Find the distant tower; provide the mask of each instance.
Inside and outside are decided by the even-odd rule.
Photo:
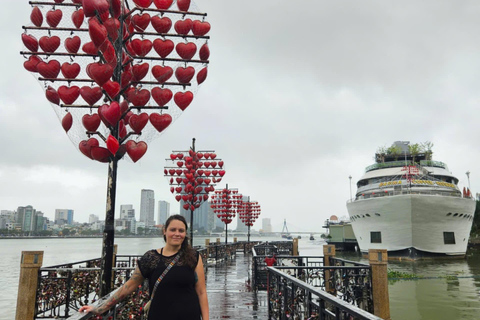
[[[269,218],[263,218],[262,221],[262,228],[263,232],[269,233],[272,232],[271,219]]]
[[[56,209],[55,212],[55,224],[58,225],[66,225],[64,224],[72,225],[73,223],[73,219],[74,211],[70,209]]]
[[[146,189],[142,189],[141,192],[140,216],[140,221],[145,223],[145,227],[154,226],[154,209],[155,205],[154,192],[153,190]]]
[[[166,201],[160,200],[158,203],[158,211],[157,224],[162,224],[163,226],[170,215],[170,203]]]

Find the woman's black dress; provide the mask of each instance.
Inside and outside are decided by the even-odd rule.
[[[154,295],[154,299],[151,304],[148,316],[148,320],[201,320],[201,313],[199,301],[195,288],[195,271],[190,267],[182,263],[181,258],[167,273],[158,286]],[[168,256],[164,256],[155,250],[151,250],[146,252],[138,262],[138,266],[144,278],[148,278],[149,284],[150,296],[157,280],[176,255]],[[197,264],[198,262],[198,252],[197,254]]]

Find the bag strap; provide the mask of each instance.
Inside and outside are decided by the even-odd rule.
[[[157,280],[153,289],[151,299],[149,299],[153,301],[154,294],[158,286],[161,281],[165,276],[170,269],[177,263],[181,255],[181,253],[180,251],[177,255],[170,263]],[[161,252],[163,256],[163,247],[161,251]]]

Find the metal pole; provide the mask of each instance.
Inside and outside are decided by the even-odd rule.
[[[352,201],[352,194],[351,183],[352,177],[350,174],[349,178],[350,182],[350,201]]]
[[[466,173],[468,181],[468,187],[470,191],[470,178],[469,180],[470,171],[467,171]]]
[[[226,210],[229,210],[228,206],[229,202],[228,188],[228,184],[226,184],[226,202]],[[226,232],[225,241],[225,245],[227,245],[228,241],[228,223],[225,222]],[[227,218],[231,218],[229,216],[230,212],[227,211]]]
[[[194,211],[191,206],[190,208],[190,242],[191,242],[190,244],[193,248],[193,213]],[[192,150],[195,154],[195,138],[192,138]],[[195,193],[194,187],[192,191],[192,196],[191,205],[194,201]]]

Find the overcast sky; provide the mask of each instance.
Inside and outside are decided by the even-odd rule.
[[[350,196],[349,176],[352,175],[352,192],[365,167],[374,163],[375,150],[398,140],[433,143],[434,159],[447,163],[451,172],[460,179],[459,187],[469,186],[465,172],[469,171],[472,193],[478,192],[479,160],[480,44],[480,3],[476,1],[378,1],[268,0],[254,1],[196,0],[199,10],[207,13],[212,27],[209,43],[211,54],[207,81],[201,86],[193,102],[179,119],[157,139],[150,142],[147,154],[136,163],[121,161],[119,165],[116,204],[133,204],[139,218],[141,188],[154,189],[156,199],[171,202],[171,213],[179,212],[178,205],[163,174],[166,159],[172,150],[188,149],[194,136],[198,149],[213,149],[225,162],[226,174],[220,186],[227,184],[261,203],[262,212],[255,228],[261,228],[261,218],[271,218],[274,229],[280,230],[285,218],[290,231],[321,231],[325,220],[332,215],[347,216],[346,203]],[[106,204],[107,165],[90,160],[81,154],[68,138],[36,78],[23,68],[24,57],[20,56],[22,25],[30,25],[29,17],[31,9],[27,1],[9,1],[8,7],[0,12],[2,54],[0,81],[0,210],[14,210],[19,206],[31,205],[52,219],[56,208],[74,209],[76,221],[85,222],[90,214],[97,214],[104,220]]]

